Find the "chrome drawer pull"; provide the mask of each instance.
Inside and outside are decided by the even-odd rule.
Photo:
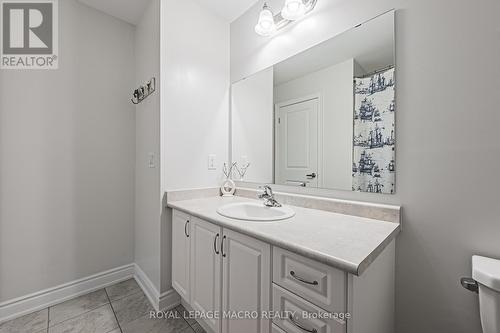
[[[311,282],[304,279],[300,277],[296,276],[295,272],[294,271],[290,271],[290,275],[295,279],[301,282],[312,285],[317,285],[319,284],[318,281],[315,281]]]
[[[188,220],[187,219],[185,223],[185,227],[184,229],[186,237],[188,237],[189,239],[190,236],[187,231],[187,228],[190,221]]]
[[[217,240],[219,237],[219,233],[217,233],[214,240],[214,250],[215,254],[219,255],[217,254],[221,253],[217,250]]]
[[[226,238],[225,234],[222,238],[221,245],[221,249],[222,257],[226,258],[224,257],[226,257],[226,253],[224,253],[224,241]]]
[[[308,329],[304,327],[300,324],[294,319],[292,314],[289,314],[289,319],[292,323],[293,324],[300,329],[306,332],[313,333],[317,333],[317,330],[315,328],[311,329]]]

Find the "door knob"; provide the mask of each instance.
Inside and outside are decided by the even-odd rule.
[[[305,176],[309,179],[313,179],[317,177],[317,174],[316,173],[312,173]]]

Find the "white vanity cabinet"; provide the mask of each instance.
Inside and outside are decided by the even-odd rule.
[[[190,216],[177,210],[174,209],[172,219],[172,283],[173,287],[183,299],[190,299],[190,221]]]
[[[391,241],[367,268],[358,276],[309,258],[215,224],[186,214],[174,209],[172,223],[172,254],[172,287],[181,295],[187,307],[206,315],[200,322],[205,329],[213,333],[394,333],[394,290],[395,242]],[[273,318],[260,316],[264,313],[271,314]],[[249,318],[240,318],[246,312]],[[239,319],[231,319],[235,315]]]
[[[173,287],[190,307],[194,310],[207,315],[203,320],[204,326],[214,333],[231,333],[235,332],[256,333],[269,333],[271,325],[270,320],[261,319],[260,313],[270,311],[271,286],[271,245],[230,230],[222,228],[212,223],[190,216],[174,209],[173,213],[172,226],[172,283]],[[242,316],[240,311],[246,311],[251,316],[246,319],[231,319],[232,316]],[[257,320],[251,318],[256,313],[260,314]]]
[[[286,316],[273,319],[272,332],[287,333],[393,333],[395,329],[394,324],[395,302],[395,244],[393,240],[378,256],[361,275],[357,276],[289,251],[273,246],[273,285],[273,310],[295,312],[295,317]],[[308,314],[304,319],[303,312]]]

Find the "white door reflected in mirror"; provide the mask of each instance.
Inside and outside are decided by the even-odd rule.
[[[314,98],[309,100],[295,101],[292,103],[285,103],[277,105],[276,141],[276,145],[275,149],[276,159],[275,164],[276,184],[307,187],[318,187],[318,145],[319,141],[318,122],[318,98]]]

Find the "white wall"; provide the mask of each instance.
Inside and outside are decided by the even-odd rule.
[[[272,183],[274,179],[273,172],[273,152],[274,148],[273,129],[274,115],[273,88],[273,68],[271,67],[234,84],[231,89],[231,101],[232,161],[238,162],[238,167],[243,166],[247,162],[251,163],[244,177],[244,181],[267,183]]]
[[[58,71],[0,71],[0,302],[24,295],[133,262],[134,170],[135,109],[128,99],[134,80],[133,26],[100,13],[73,0],[59,1],[60,62]]]
[[[320,117],[321,131],[319,164],[320,168],[318,173],[320,182],[319,187],[350,190],[352,186],[352,163],[353,121],[353,89],[354,63],[353,58],[340,63],[281,84],[275,87],[275,104],[313,95],[320,94]]]
[[[136,28],[135,37],[135,52],[136,56],[135,69],[135,86],[139,86],[152,77],[156,77],[156,92],[136,106],[136,153],[135,168],[136,172],[135,191],[135,262],[149,278],[156,288],[160,291],[160,217],[162,209],[160,187],[160,77],[160,0],[150,0]],[[150,152],[155,155],[155,168],[149,168]]]
[[[318,1],[317,9],[306,19],[291,26],[274,38],[264,38],[256,35],[253,30],[261,3],[256,5],[231,24],[231,78],[233,82],[254,73],[335,35],[388,9],[396,8],[397,124],[397,192],[395,196],[319,190],[317,194],[341,198],[401,204],[403,208],[403,231],[397,241],[396,290],[397,333],[431,332],[480,333],[477,296],[460,288],[459,277],[471,275],[471,255],[477,253],[500,258],[500,232],[498,194],[500,179],[496,174],[500,160],[500,144],[497,127],[500,120],[498,89],[500,85],[500,22],[497,18],[500,8],[496,0],[468,1],[464,0],[422,1],[392,0]],[[275,8],[283,1],[273,0],[269,4]]]
[[[176,1],[167,0],[162,3],[162,18],[164,26],[162,30],[162,42],[164,46],[162,50],[162,74],[163,80],[162,97],[162,152],[163,156],[162,179],[163,190],[219,186],[222,179],[221,165],[227,160],[228,151],[229,69],[229,24],[191,0]],[[217,158],[217,170],[208,170],[208,154],[215,154]]]
[[[222,179],[222,163],[228,160],[229,76],[229,24],[199,5],[193,0],[166,0],[161,2],[161,122],[161,194],[168,190],[219,186]],[[168,210],[163,210],[161,227],[161,287],[160,292],[164,293],[171,288],[171,215]],[[217,170],[208,170],[208,154],[215,154],[217,158]]]

